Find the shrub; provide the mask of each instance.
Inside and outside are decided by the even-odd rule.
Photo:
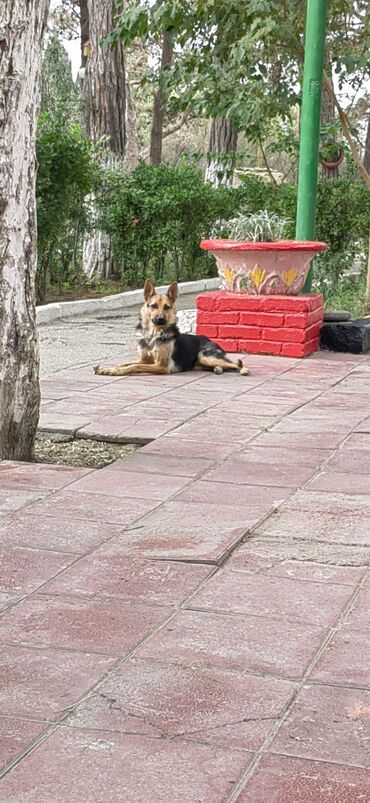
[[[39,302],[44,299],[47,283],[60,283],[67,280],[73,262],[77,265],[77,252],[80,235],[85,231],[86,215],[83,204],[85,196],[92,190],[98,174],[91,142],[87,139],[78,123],[67,120],[62,113],[52,116],[46,113],[40,116],[38,124],[36,152],[38,166],[36,188],[38,239],[37,296]]]
[[[119,265],[123,282],[128,285],[139,285],[149,275],[156,281],[171,280],[190,280],[200,275],[205,276],[215,274],[214,260],[199,249],[199,240],[210,236],[211,232],[220,225],[220,221],[232,216],[238,204],[237,190],[223,188],[215,189],[209,184],[205,183],[201,171],[183,161],[176,167],[166,164],[155,167],[142,163],[128,175],[115,172],[108,177],[107,188],[100,198],[101,218],[100,222],[110,235],[115,261]]]

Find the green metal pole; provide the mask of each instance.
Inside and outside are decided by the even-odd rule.
[[[302,101],[300,120],[300,137],[296,231],[296,240],[313,240],[315,235],[315,223],[319,149],[321,98],[324,58],[325,30],[326,26],[327,0],[307,0],[307,4]],[[312,284],[312,267],[307,277],[303,292],[310,292]]]

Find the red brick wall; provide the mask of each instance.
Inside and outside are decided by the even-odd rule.
[[[244,352],[297,357],[303,357],[319,349],[320,328],[323,320],[323,298],[321,294],[311,294],[296,296],[256,296],[240,295],[223,292],[216,292],[197,296],[197,334],[206,335],[229,352]]]

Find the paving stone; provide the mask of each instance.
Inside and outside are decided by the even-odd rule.
[[[24,750],[46,729],[47,725],[42,723],[2,717],[0,715],[0,770],[15,760],[20,753]]]
[[[258,749],[282,713],[295,690],[295,684],[285,680],[241,674],[212,668],[186,667],[170,664],[134,660],[127,663],[98,686],[94,694],[80,705],[67,723],[81,727],[99,728],[103,730],[166,737],[170,736],[205,742],[225,747],[253,750]]]
[[[154,507],[159,503],[150,500],[127,498],[129,497],[120,498],[102,494],[85,493],[66,490],[60,492],[49,499],[30,508],[29,512],[37,516],[50,516],[84,520],[105,522],[107,524],[115,524],[126,525],[131,523]]]
[[[339,443],[357,426],[357,419],[353,418],[349,420],[345,418],[342,414],[335,416],[329,412],[326,418],[319,419],[317,418],[309,418],[308,411],[299,418],[293,418],[293,414],[287,417],[276,425],[273,432],[280,433],[297,433],[316,434],[321,433],[325,436],[328,434],[338,434]]]
[[[84,800],[108,803],[141,803],[149,798],[157,803],[198,803],[202,801],[222,801],[227,799],[234,785],[253,758],[253,754],[235,750],[227,750],[209,745],[125,735],[102,731],[69,729],[64,728],[51,736],[5,778],[2,783],[2,794],[7,803],[17,803],[21,800],[30,803],[80,803]]]
[[[365,567],[370,561],[370,546],[359,546],[351,544],[332,542],[323,543],[319,540],[301,539],[296,539],[292,536],[277,534],[268,536],[263,534],[259,537],[254,535],[251,541],[251,547],[253,551],[262,554],[268,552],[271,556],[281,560],[310,561],[316,561],[337,566]]]
[[[111,471],[116,471],[124,473],[134,471],[143,474],[173,475],[179,477],[194,478],[203,473],[213,464],[211,460],[193,457],[175,456],[167,455],[163,452],[158,454],[150,452],[143,454],[141,450],[130,456],[120,459],[110,465]],[[140,478],[142,486],[146,484],[146,476]]]
[[[122,532],[122,525],[112,525],[101,522],[88,520],[75,520],[58,516],[34,516],[25,512],[16,516],[0,520],[0,545],[27,547],[38,549],[44,549],[75,554],[83,554],[98,546],[105,541]]]
[[[270,487],[297,488],[306,482],[315,471],[314,467],[295,465],[293,472],[291,466],[278,463],[278,453],[276,449],[276,462],[264,462],[263,449],[260,449],[261,455],[251,457],[247,454],[238,453],[209,473],[206,478],[211,481],[221,483],[229,482],[235,485],[259,485]],[[258,462],[256,457],[260,459]]]
[[[361,631],[363,634],[368,629],[370,620],[370,588],[367,587],[360,592],[349,613],[347,619],[348,626],[352,629]]]
[[[7,608],[7,607],[21,598],[21,595],[14,592],[12,593],[2,593],[1,591],[0,596],[0,611],[1,611]]]
[[[329,467],[328,469],[321,472],[310,481],[306,486],[306,491],[315,490],[320,490],[324,492],[344,493],[353,494],[365,494],[370,495],[370,473],[361,473],[355,472],[351,473],[337,472]]]
[[[327,683],[366,688],[370,689],[370,648],[369,639],[364,637],[364,632],[359,630],[352,630],[347,624],[340,631],[336,633],[317,663],[310,676],[311,680]]]
[[[176,502],[195,503],[202,506],[213,503],[236,507],[236,504],[248,509],[248,522],[256,522],[270,511],[281,505],[292,493],[291,489],[253,485],[239,485],[237,491],[237,504],[235,486],[232,482],[219,483],[207,480],[214,474],[208,473],[205,480],[197,480],[176,495]]]
[[[181,419],[175,418],[165,417],[154,419],[153,417],[139,416],[133,414],[114,415],[101,418],[87,426],[81,424],[79,431],[79,436],[97,438],[103,440],[105,439],[141,442],[154,439],[168,432],[178,425],[182,423]]]
[[[366,448],[363,444],[361,448],[356,448],[347,441],[330,459],[327,464],[327,468],[331,472],[337,473],[342,472],[355,475],[355,480],[354,485],[357,486],[357,475],[363,476],[370,473],[370,436]],[[351,438],[356,436],[349,436]]]
[[[9,489],[7,490],[0,490],[0,517],[6,516],[10,513],[12,513],[27,507],[47,496],[47,492],[38,491],[13,490]]]
[[[177,560],[189,560],[218,562],[235,546],[249,527],[256,523],[260,516],[246,507],[238,506],[230,516],[230,504],[203,503],[200,511],[199,504],[174,500],[163,504],[159,508],[140,520],[138,524],[128,528],[111,544],[116,554],[129,554],[135,556]]]
[[[82,559],[72,567],[42,589],[47,594],[67,594],[92,597],[111,598],[134,602],[145,602],[163,605],[178,605],[196,589],[212,570],[211,566],[185,564],[170,562],[133,559],[113,554],[95,553]]]
[[[40,646],[94,653],[105,653],[111,655],[124,655],[167,618],[170,608],[149,606],[138,604],[120,604],[98,600],[89,600],[63,596],[44,596],[31,597],[3,614],[0,620],[0,640],[33,646]]]
[[[108,468],[104,468],[79,480],[71,487],[71,491],[104,494],[121,498],[127,496],[133,498],[163,501],[169,498],[186,485],[190,481],[186,477],[156,474],[146,474],[144,479],[140,472],[128,471],[119,473]]]
[[[283,433],[274,430],[262,433],[255,442],[256,446],[293,450],[295,454],[300,454],[306,452],[306,450],[330,450],[334,449],[344,440],[345,436],[341,433],[301,433],[289,432]]]
[[[235,616],[187,610],[181,613],[138,650],[138,657],[160,661],[170,661],[187,665],[196,665],[230,669],[241,672],[265,673],[287,678],[298,678],[302,676],[318,649],[326,631],[324,627],[281,620],[275,620],[260,616]]]
[[[43,489],[56,490],[72,483],[89,473],[91,469],[65,466],[61,466],[26,463],[10,464],[5,462],[0,464],[0,480],[1,488],[18,489]]]
[[[225,570],[217,573],[190,601],[189,607],[217,611],[262,616],[302,623],[306,622],[329,627],[334,625],[343,608],[348,602],[353,590],[345,586],[317,583],[277,577],[264,577],[262,586],[259,576]]]
[[[2,644],[0,664],[0,704],[2,714],[31,717],[55,722],[84,694],[101,678],[113,663],[115,658],[79,652],[74,652],[28,648]]]
[[[346,767],[321,761],[310,761],[273,755],[263,756],[261,762],[238,797],[236,803],[284,803],[339,803],[366,803],[370,798],[370,775],[368,771],[357,767]]]
[[[1,567],[0,580],[0,591],[5,593],[9,592],[17,596],[29,594],[69,565],[75,558],[69,554],[40,550],[6,546],[0,549],[0,563]]]
[[[364,575],[365,568],[334,566],[307,561],[287,560],[280,560],[268,554],[263,555],[251,551],[251,544],[247,547],[243,545],[232,554],[227,563],[227,568],[259,575],[282,577],[289,579],[300,579],[308,581],[346,585],[354,588]]]
[[[80,415],[66,412],[49,412],[49,406],[41,411],[38,427],[39,430],[45,432],[56,431],[62,433],[74,433],[80,429],[89,425],[91,418],[90,414],[84,414]]]
[[[352,765],[369,768],[370,714],[370,692],[359,689],[351,689],[339,687],[311,685],[307,684],[299,695],[288,716],[271,745],[271,751],[306,758]]]
[[[291,498],[283,508],[277,511],[264,523],[259,528],[258,533],[272,536],[283,535],[288,537],[292,536],[295,540],[304,539],[320,542],[362,545],[367,546],[369,542],[370,518],[370,508],[365,497],[356,497],[333,495],[333,502],[330,501],[330,494],[312,494],[314,500],[310,503],[310,493]],[[357,498],[361,500],[365,499],[365,504],[355,503]]]
[[[200,438],[204,439],[208,437],[208,432],[212,432],[212,438],[217,441],[221,441],[223,439],[228,442],[245,443],[252,439],[268,425],[263,417],[247,418],[241,415],[237,418],[233,418],[229,419],[225,416],[220,415],[216,417],[212,412],[202,414],[178,427],[170,433],[170,437],[197,439]]]
[[[292,456],[291,449],[281,446],[277,454],[276,447],[261,446],[258,438],[252,445],[247,445],[236,455],[244,460],[259,464],[259,463],[270,464],[273,466],[286,467],[292,469]],[[304,448],[296,449],[294,456],[294,467],[308,467],[313,469],[317,469],[323,461],[330,457],[331,450],[319,450],[306,447]]]
[[[222,459],[236,450],[239,446],[233,441],[217,441],[211,433],[205,439],[176,439],[172,437],[166,436],[161,437],[146,445],[140,451],[141,454],[158,454],[175,457],[191,459],[196,458],[202,458],[211,461]]]

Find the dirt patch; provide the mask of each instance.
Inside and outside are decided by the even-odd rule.
[[[50,303],[99,298],[103,296],[112,295],[126,291],[134,288],[124,285],[118,281],[112,280],[106,283],[92,284],[83,284],[69,287],[67,286],[55,287],[47,291],[45,298],[40,304],[44,305]]]
[[[99,469],[123,457],[128,456],[136,451],[140,447],[136,444],[122,444],[103,442],[86,439],[61,440],[44,438],[37,438],[35,445],[35,458],[38,463],[56,464],[92,468]]]

